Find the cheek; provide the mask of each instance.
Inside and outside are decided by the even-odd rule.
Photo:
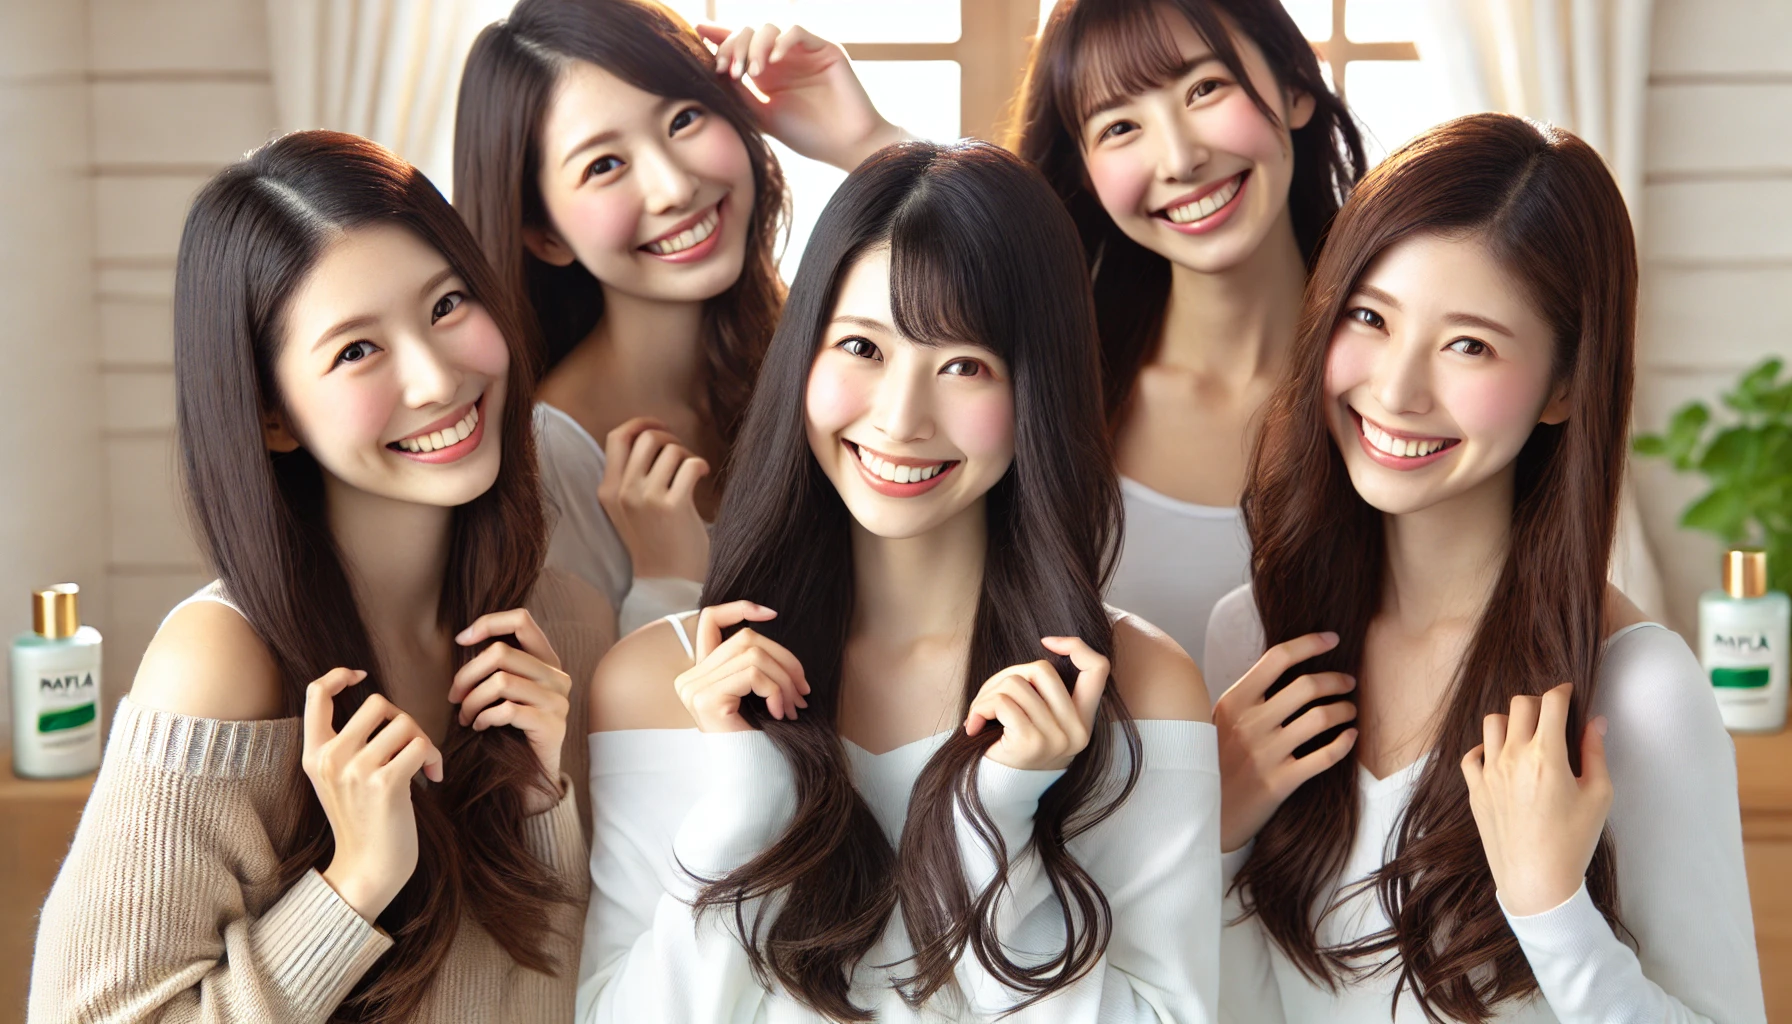
[[[380,375],[359,375],[339,370],[322,378],[283,384],[283,397],[297,434],[304,445],[328,463],[332,453],[380,442],[399,400]]]
[[[1522,445],[1537,424],[1545,399],[1546,384],[1524,368],[1508,364],[1485,372],[1439,374],[1438,397],[1465,436],[1490,444],[1516,449]]]
[[[941,404],[941,419],[946,435],[966,457],[1006,461],[1012,458],[1014,451],[1014,414],[1011,388],[991,386],[973,394],[950,395]]]
[[[732,183],[738,191],[745,191],[738,199],[750,203],[752,196],[752,164],[745,145],[740,136],[727,121],[716,115],[716,121],[690,141],[683,154],[690,170],[700,177]]]
[[[1324,393],[1328,399],[1337,399],[1370,379],[1373,374],[1377,347],[1366,339],[1354,336],[1349,330],[1340,330],[1334,336],[1326,356]]]
[[[453,336],[453,357],[458,364],[470,372],[497,380],[503,380],[507,375],[510,355],[504,337],[487,311],[475,303],[466,321]]]
[[[589,188],[561,196],[550,211],[555,230],[583,262],[590,262],[591,255],[633,250],[642,208],[638,197],[627,185],[607,188]]]
[[[869,406],[868,384],[838,365],[838,361],[824,357],[817,360],[812,369],[805,394],[805,411],[810,428],[822,434],[831,435],[856,422]]]
[[[1197,115],[1199,138],[1210,148],[1248,158],[1255,163],[1276,166],[1292,163],[1292,156],[1284,146],[1281,134],[1239,88],[1223,101]]]
[[[1136,145],[1119,152],[1097,152],[1088,154],[1085,166],[1097,198],[1110,216],[1120,217],[1132,215],[1140,209],[1154,177],[1144,153],[1146,147]]]

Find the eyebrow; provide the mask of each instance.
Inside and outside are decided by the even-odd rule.
[[[872,318],[850,315],[842,315],[832,318],[829,325],[845,325],[858,327],[862,329],[889,333],[892,329],[891,325]]]
[[[1511,338],[1516,338],[1514,331],[1495,320],[1466,312],[1452,312],[1444,315],[1443,321],[1449,325],[1481,328]],[[1390,294],[1371,285],[1359,284],[1355,290],[1359,294],[1363,295],[1399,310],[1403,308],[1400,302]]]
[[[620,136],[621,130],[617,128],[610,128],[592,135],[567,153],[560,166],[564,168],[582,154],[591,149],[613,141]],[[692,101],[673,97],[661,97],[654,108],[655,113],[661,113],[669,106]]]
[[[326,331],[311,345],[311,350],[315,351],[333,338],[377,324],[379,317],[372,315],[364,315],[341,321]],[[419,291],[420,297],[425,297],[444,282],[456,276],[457,272],[453,266],[447,266],[431,277]]]
[[[1216,54],[1204,51],[1193,56],[1167,76],[1157,87],[1161,87],[1184,78],[1205,63],[1220,60]],[[1085,123],[1104,113],[1128,102],[1133,98],[1131,94],[1107,96],[1093,105],[1083,119]]]

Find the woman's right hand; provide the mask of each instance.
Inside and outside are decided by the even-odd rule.
[[[1221,849],[1228,853],[1241,848],[1254,837],[1284,800],[1304,783],[1342,760],[1352,748],[1359,731],[1353,727],[1305,757],[1296,758],[1293,751],[1322,732],[1356,719],[1355,703],[1343,701],[1312,707],[1289,722],[1303,707],[1319,698],[1349,693],[1356,681],[1344,672],[1325,672],[1302,675],[1268,699],[1265,692],[1290,668],[1335,647],[1338,635],[1328,632],[1305,635],[1270,648],[1215,704],[1212,718],[1218,734],[1222,786]]]
[[[611,430],[605,442],[606,468],[596,496],[628,550],[636,578],[670,577],[702,581],[706,573],[710,538],[695,504],[694,491],[698,481],[710,472],[709,463],[686,448],[656,420],[638,416]]]
[[[347,687],[366,679],[366,671],[337,668],[309,684],[306,695],[302,765],[312,783],[333,832],[335,847],[332,862],[321,874],[330,885],[361,917],[373,923],[412,876],[418,860],[418,837],[411,791],[412,777],[421,769],[431,781],[442,781],[443,756],[415,720],[382,695],[370,695],[339,732],[333,730],[333,699]]]
[[[763,622],[775,617],[776,611],[747,601],[737,601],[700,610],[695,642],[695,665],[674,680],[680,698],[701,732],[735,732],[751,730],[752,726],[740,714],[740,702],[750,693],[763,697],[773,719],[796,719],[798,709],[808,705],[803,695],[811,692],[799,660],[785,648],[748,627],[723,640],[722,629],[743,622]]]

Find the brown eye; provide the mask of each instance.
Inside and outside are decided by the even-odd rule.
[[[857,357],[876,360],[881,358],[881,354],[875,344],[862,337],[853,336],[843,339],[835,346],[850,355]]]
[[[1448,345],[1448,349],[1469,356],[1482,356],[1491,353],[1490,346],[1478,339],[1465,337],[1457,339]]]
[[[333,362],[332,368],[340,365],[357,363],[370,357],[378,349],[370,341],[360,340],[351,343],[340,351]]]
[[[674,116],[669,127],[669,135],[675,135],[684,129],[698,122],[703,116],[703,111],[696,107],[690,107],[682,110]]]
[[[951,361],[940,370],[941,374],[964,376],[976,376],[982,373],[984,369],[982,364],[972,359],[965,358]]]
[[[432,308],[431,315],[431,323],[434,324],[450,314],[465,301],[465,295],[459,292],[450,292],[438,299]]]
[[[1345,318],[1354,320],[1373,329],[1380,330],[1385,328],[1385,320],[1377,313],[1372,310],[1362,307],[1357,307],[1349,310],[1345,313]]]

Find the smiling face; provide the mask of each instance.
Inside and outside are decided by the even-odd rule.
[[[980,503],[1007,471],[1014,458],[1014,410],[1012,380],[1006,364],[988,349],[966,341],[924,345],[902,336],[894,326],[890,297],[890,254],[887,246],[870,250],[844,275],[834,310],[812,365],[804,400],[810,449],[857,523],[880,538],[898,539],[922,535]]]
[[[327,248],[288,300],[275,374],[285,417],[268,417],[267,446],[278,451],[302,445],[334,480],[368,493],[418,504],[458,507],[490,489],[498,474],[509,354],[500,330],[440,253],[410,231],[392,224],[349,229]]]
[[[1521,284],[1504,270],[1478,237],[1425,234],[1407,238],[1384,251],[1362,276],[1333,333],[1327,358],[1325,392],[1328,422],[1358,495],[1381,512],[1399,514],[1421,511],[1510,476],[1519,453],[1538,423],[1560,423],[1569,415],[1564,392],[1551,382],[1556,341]]]
[[[1291,131],[1304,126],[1314,113],[1312,97],[1283,90],[1255,43],[1237,31],[1231,39],[1253,86],[1283,121],[1275,125],[1258,109],[1238,79],[1181,14],[1160,7],[1157,13],[1168,41],[1181,56],[1181,70],[1159,86],[1115,100],[1084,120],[1080,137],[1088,180],[1103,207],[1127,237],[1178,265],[1203,273],[1218,273],[1243,264],[1278,226],[1291,225],[1287,197],[1294,170]]]
[[[594,64],[573,60],[562,71],[543,124],[538,184],[550,225],[526,231],[528,248],[540,259],[560,266],[578,262],[607,288],[649,300],[691,302],[710,299],[732,287],[742,272],[755,194],[752,166],[745,144],[730,122],[695,101],[663,97],[638,89]]]

